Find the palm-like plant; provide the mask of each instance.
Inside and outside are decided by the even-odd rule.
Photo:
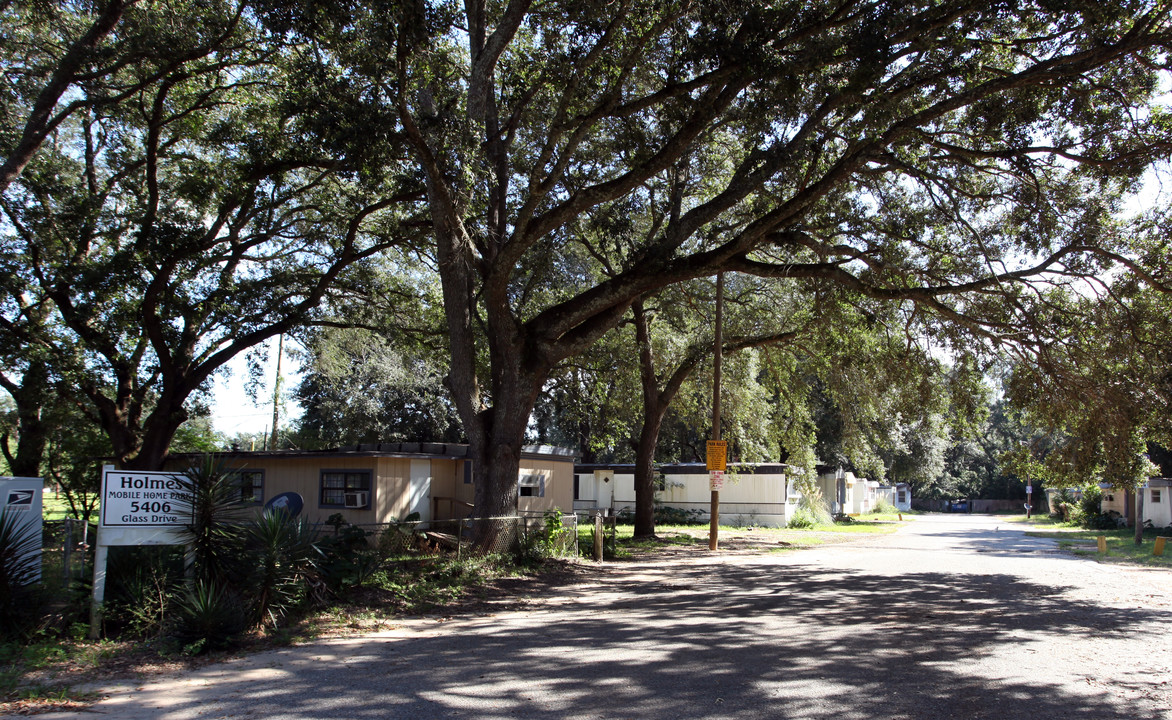
[[[321,553],[316,543],[319,534],[316,527],[304,520],[291,518],[288,514],[280,511],[266,511],[249,521],[244,527],[243,536],[252,569],[247,578],[247,595],[251,601],[254,620],[259,624],[275,626],[287,612],[300,602],[317,580],[318,565]]]
[[[41,532],[38,526],[20,515],[0,509],[0,630],[6,635],[20,627],[20,620],[26,616],[29,605],[23,601],[30,587],[38,580],[40,569]]]
[[[242,526],[248,506],[243,500],[238,480],[222,463],[206,455],[198,464],[187,470],[180,480],[182,488],[190,503],[191,520],[180,532],[182,541],[189,549],[188,568],[196,579],[210,581],[222,586],[230,585],[243,558]]]

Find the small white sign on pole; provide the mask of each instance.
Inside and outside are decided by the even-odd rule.
[[[710,472],[710,490],[715,491],[720,491],[723,487],[725,483],[725,471],[714,470]]]

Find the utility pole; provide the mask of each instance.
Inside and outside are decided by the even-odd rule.
[[[727,446],[721,442],[721,417],[720,398],[723,342],[722,337],[723,303],[723,271],[717,274],[714,356],[713,392],[713,413],[711,441],[708,445],[707,456],[707,463],[710,474],[711,499],[710,506],[710,527],[709,550],[715,552],[718,548],[719,508],[719,493],[723,482],[727,456]]]
[[[272,431],[270,444],[273,451],[278,449],[279,402],[281,386],[281,361],[283,353],[283,332],[279,337],[275,382],[274,386]]]

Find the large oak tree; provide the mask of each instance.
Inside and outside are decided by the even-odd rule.
[[[76,85],[69,94],[79,109],[61,120],[7,187],[1,200],[0,348],[28,382],[40,361],[48,364],[53,381],[109,436],[115,460],[127,468],[160,468],[176,431],[189,416],[190,400],[228,360],[268,338],[321,318],[323,302],[375,270],[372,259],[410,234],[410,218],[423,193],[418,182],[396,173],[389,143],[355,145],[356,121],[364,137],[388,138],[376,114],[362,112],[362,89],[349,82],[342,67],[327,69],[301,58],[299,49],[257,24],[244,4],[172,5],[138,17],[152,28],[155,43],[177,32],[171,61],[160,65],[123,63],[111,72],[100,66],[102,83]],[[102,57],[87,57],[86,68],[101,64]],[[112,84],[124,90],[110,97]]]
[[[728,269],[762,277],[833,281],[871,298],[908,302],[970,332],[1013,339],[1017,298],[1056,275],[1094,275],[1126,253],[1103,228],[1147,160],[1167,147],[1150,102],[1167,59],[1168,11],[1161,3],[1033,2],[691,2],[543,3],[513,2],[397,6],[393,83],[401,122],[426,183],[452,359],[449,383],[476,461],[477,513],[511,512],[521,445],[535,400],[552,369],[619,323],[635,300],[666,285]],[[628,203],[643,204],[649,187],[716,144],[723,150],[724,171],[709,176],[655,232],[636,243],[618,244],[578,230],[583,217]],[[609,274],[586,259],[603,257],[619,272]]]

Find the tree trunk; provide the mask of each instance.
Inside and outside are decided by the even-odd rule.
[[[636,508],[635,515],[634,538],[648,538],[655,537],[654,501],[655,483],[654,461],[663,418],[666,411],[666,405],[660,408],[646,409],[637,448],[634,478]]]
[[[47,442],[49,428],[43,417],[46,396],[50,393],[48,365],[33,358],[22,376],[20,385],[7,388],[16,405],[19,433],[15,455],[8,458],[12,475],[24,477],[40,477],[42,462]]]
[[[1134,517],[1135,515],[1134,534],[1134,539],[1135,545],[1140,546],[1143,544],[1143,488],[1138,486],[1135,490]]]

